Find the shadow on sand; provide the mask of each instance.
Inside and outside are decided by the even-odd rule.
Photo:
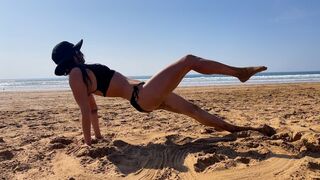
[[[171,168],[181,172],[187,172],[189,168],[184,165],[185,159],[189,154],[196,153],[201,153],[204,155],[208,154],[212,156],[200,162],[199,168],[205,169],[206,167],[218,162],[228,159],[234,159],[238,158],[243,163],[247,164],[251,159],[260,160],[264,160],[272,157],[294,159],[302,158],[307,155],[306,153],[297,155],[276,154],[272,152],[262,153],[257,150],[251,150],[244,152],[238,152],[231,147],[222,145],[217,142],[228,142],[237,140],[237,136],[233,134],[230,134],[223,137],[217,137],[194,139],[178,135],[172,135],[166,136],[161,143],[154,142],[144,145],[136,145],[130,144],[121,140],[114,140],[111,146],[105,147],[96,147],[90,150],[89,154],[86,154],[93,158],[97,158],[106,156],[108,160],[112,162],[116,166],[117,166],[121,173],[126,174],[135,173],[142,169],[156,169]]]

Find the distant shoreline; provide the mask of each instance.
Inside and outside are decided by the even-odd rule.
[[[68,78],[40,78],[38,79],[20,79],[4,80],[0,80],[0,91],[32,91],[63,90],[68,90],[69,88]],[[248,81],[244,84],[271,84],[294,83],[301,83],[316,82],[320,82],[320,71],[314,71],[310,72],[270,72],[260,73],[254,76]],[[216,86],[243,85],[237,78],[229,76],[215,75],[190,74],[184,77],[178,87],[186,87],[209,86]],[[130,78],[145,82],[152,78],[149,76],[136,76]]]

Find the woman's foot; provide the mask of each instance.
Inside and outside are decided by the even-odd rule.
[[[267,70],[267,67],[263,66],[258,66],[256,67],[252,67],[240,68],[237,77],[241,82],[246,82],[249,78],[250,80],[250,77],[257,73]]]

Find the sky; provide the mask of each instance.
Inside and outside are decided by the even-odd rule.
[[[55,65],[51,58],[51,53],[54,46],[58,43],[65,40],[75,44],[81,39],[85,40],[81,50],[85,55],[87,63],[98,63],[103,64],[127,76],[142,75],[152,75],[187,54],[191,54],[236,66],[267,65],[269,72],[290,71],[316,71],[320,69],[320,0],[314,0],[193,0],[164,0],[160,1],[152,0],[53,0],[0,0],[0,79],[33,78],[53,78]]]

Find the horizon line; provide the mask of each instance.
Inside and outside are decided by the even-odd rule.
[[[320,70],[314,70],[310,71],[279,71],[265,72],[261,72],[255,75],[261,74],[260,75],[266,74],[279,73],[320,73]],[[1,79],[0,77],[0,80],[29,80],[34,79],[32,80],[49,79],[63,79],[67,78],[67,76],[64,76],[60,77],[46,77],[26,78],[11,78]],[[207,76],[218,75],[220,74],[211,74],[213,75],[206,74],[196,73],[198,72],[194,73],[188,74],[187,73],[185,77],[195,75],[202,75]],[[154,75],[130,75],[126,77],[132,78],[143,77],[151,77]],[[224,76],[226,75],[222,75],[220,76]]]

